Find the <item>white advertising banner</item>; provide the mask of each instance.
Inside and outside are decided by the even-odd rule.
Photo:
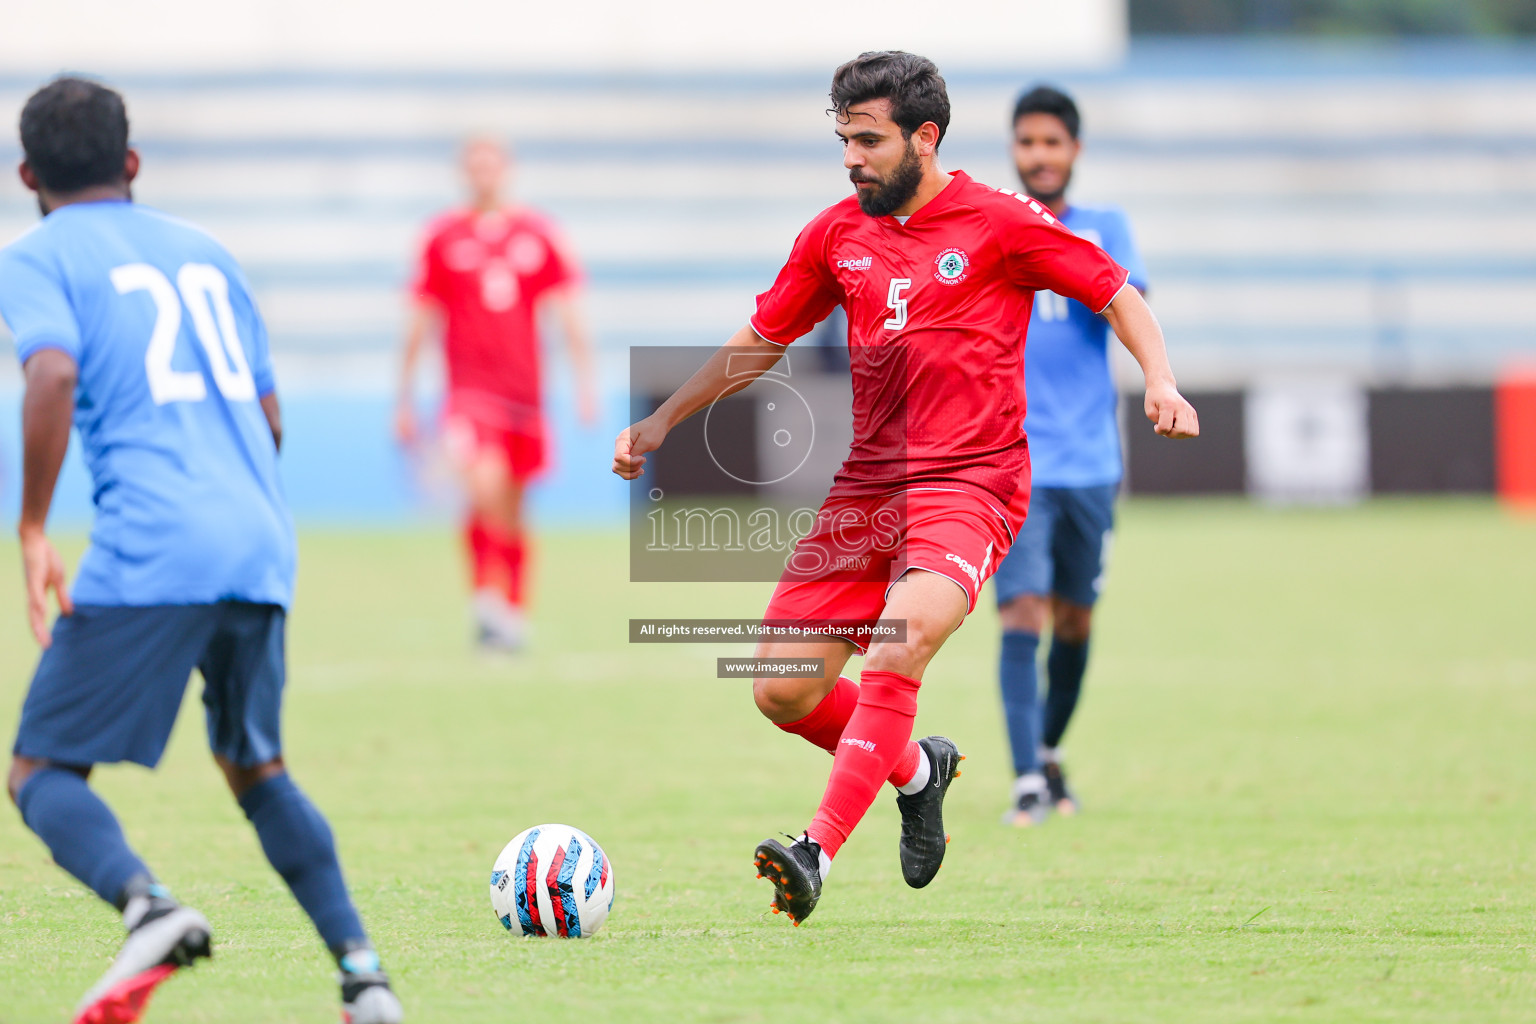
[[[1245,396],[1245,451],[1249,491],[1256,497],[1277,502],[1341,503],[1361,499],[1369,490],[1369,444],[1367,395],[1359,386],[1346,381],[1324,379],[1278,381],[1253,385]]]

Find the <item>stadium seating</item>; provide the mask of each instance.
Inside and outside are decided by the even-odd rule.
[[[245,262],[264,305],[288,386],[387,395],[412,249],[425,217],[456,200],[455,145],[468,133],[488,129],[514,137],[521,153],[520,194],[560,220],[590,273],[592,317],[613,388],[623,387],[623,353],[630,344],[717,342],[744,320],[806,218],[847,191],[825,107],[824,83],[817,77],[706,74],[656,78],[459,73],[278,73],[123,78],[145,163],[139,197],[207,225]],[[1278,370],[1393,383],[1416,379],[1488,381],[1512,355],[1536,350],[1536,119],[1536,59],[1523,49],[1491,62],[1474,49],[1292,51],[1225,44],[1137,45],[1126,65],[1112,72],[1060,76],[1085,109],[1087,148],[1074,194],[1083,202],[1115,202],[1128,209],[1148,257],[1153,298],[1186,383],[1231,388]],[[1026,67],[1015,73],[950,71],[956,118],[944,148],[946,164],[998,185],[1014,185],[1005,136],[1012,96],[1038,76]],[[0,176],[0,240],[14,237],[34,220],[30,201],[10,174]],[[0,112],[8,125],[33,81],[0,77]],[[0,166],[18,156],[8,129],[0,143]]]

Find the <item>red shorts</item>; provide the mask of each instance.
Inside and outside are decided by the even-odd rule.
[[[488,452],[497,453],[504,459],[514,480],[523,481],[535,477],[546,465],[546,443],[543,422],[536,419],[525,419],[515,425],[498,422],[450,406],[444,413],[443,436],[449,455],[454,461],[465,464]]]
[[[816,524],[797,546],[765,612],[764,621],[789,622],[814,632],[818,623],[838,622],[835,634],[865,651],[870,629],[881,617],[890,588],[908,569],[923,569],[948,577],[965,592],[968,613],[974,608],[982,586],[1008,551],[1013,539],[1007,522],[995,506],[971,492],[918,487],[898,494],[878,497],[829,497],[818,512]]]

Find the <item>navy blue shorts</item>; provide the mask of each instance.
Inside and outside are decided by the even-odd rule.
[[[1027,519],[994,576],[997,604],[1004,605],[1023,595],[1058,596],[1075,604],[1091,607],[1098,599],[1113,529],[1117,484],[1085,487],[1035,487],[1032,491]]]
[[[280,606],[239,602],[148,607],[76,605],[74,614],[55,620],[52,644],[42,655],[23,706],[14,752],[21,756],[80,766],[127,761],[154,768],[164,752],[193,669],[200,671],[211,750],[244,768],[271,760],[281,753],[280,716],[285,674],[284,648],[285,612]]]

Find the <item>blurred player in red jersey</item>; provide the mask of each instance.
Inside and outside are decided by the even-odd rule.
[[[546,431],[542,398],[538,317],[547,304],[560,322],[575,375],[579,414],[584,425],[595,422],[596,410],[589,340],[578,298],[580,271],[549,221],[530,209],[506,201],[510,162],[505,150],[491,139],[474,138],[465,145],[461,159],[470,195],[470,206],[440,215],[429,225],[413,287],[414,306],[405,344],[396,421],[397,438],[408,447],[420,440],[413,400],[415,370],[428,336],[441,330],[447,374],[443,432],[448,454],[464,485],[469,505],[464,535],[472,566],[475,620],[482,647],[516,650],[525,640],[524,600],[529,552],[523,510],[526,485],[546,464]]]
[[[757,656],[825,660],[822,677],[755,679],[756,706],[775,724],[834,754],[834,766],[820,807],[803,835],[786,846],[771,838],[758,845],[754,863],[776,888],[772,907],[799,923],[815,909],[831,861],[887,780],[896,786],[903,821],[899,849],[904,878],[913,888],[929,884],[946,851],[941,804],[961,756],[953,743],[940,735],[910,740],[922,673],[947,637],[960,626],[1026,517],[1030,486],[1023,365],[1024,336],[1036,290],[1069,296],[1105,317],[1146,376],[1145,412],[1159,434],[1177,438],[1198,435],[1197,413],[1177,391],[1158,324],[1126,274],[1101,248],[1068,230],[1039,202],[942,170],[935,154],[950,120],[946,85],[931,61],[903,52],[865,53],[837,70],[830,93],[855,194],[818,215],[801,233],[772,288],[758,297],[757,314],[653,414],[623,431],[616,442],[613,470],[633,480],[676,423],[752,382],[838,304],[847,312],[853,380],[854,442],[812,529],[798,544],[763,617],[813,626],[826,620],[905,621],[904,636],[759,643]],[[866,651],[860,684],[840,675],[855,647]],[[845,564],[865,567],[856,579],[832,570]]]

